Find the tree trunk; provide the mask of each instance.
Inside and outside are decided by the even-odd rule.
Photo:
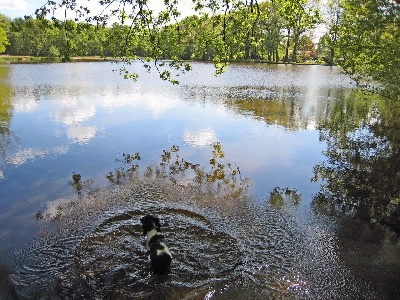
[[[299,38],[297,33],[295,31],[294,34],[294,41],[292,55],[292,61],[295,62],[297,61],[297,54],[298,42]]]
[[[290,28],[288,28],[287,39],[286,47],[285,52],[284,62],[289,62],[289,54],[290,38]]]

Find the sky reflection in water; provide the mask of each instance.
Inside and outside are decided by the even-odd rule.
[[[240,248],[239,260],[246,261],[241,266],[234,265],[233,279],[224,276],[221,285],[234,283],[237,276],[250,286],[244,289],[239,285],[226,290],[228,297],[238,292],[250,299],[256,296],[303,294],[339,296],[375,294],[367,281],[359,280],[343,263],[348,255],[339,249],[329,223],[301,217],[308,212],[312,195],[318,191],[318,184],[311,182],[313,167],[323,159],[322,151],[327,147],[319,141],[318,125],[329,117],[333,102],[349,93],[352,84],[338,69],[319,66],[304,66],[232,65],[224,75],[213,77],[213,65],[195,63],[193,71],[180,77],[181,85],[175,86],[161,81],[155,73],[147,74],[137,65],[132,66],[142,73],[137,83],[122,79],[109,63],[66,64],[14,65],[0,66],[1,117],[0,146],[0,252],[31,240],[37,233],[44,236],[45,243],[39,239],[38,247],[20,258],[40,273],[42,269],[36,265],[39,257],[60,259],[61,266],[48,266],[53,273],[68,277],[73,269],[63,273],[62,265],[70,259],[70,249],[85,256],[78,261],[83,269],[92,267],[92,260],[102,266],[115,263],[115,270],[121,270],[121,261],[103,261],[103,254],[113,248],[99,247],[94,257],[90,251],[94,241],[110,238],[123,245],[115,252],[125,258],[132,250],[123,246],[130,239],[137,255],[132,256],[134,271],[127,268],[126,272],[142,278],[131,285],[147,283],[148,277],[135,263],[145,268],[141,255],[142,242],[134,233],[141,230],[130,218],[137,218],[146,210],[159,214],[167,221],[166,231],[172,239],[172,245],[182,256],[174,278],[178,283],[185,279],[189,260],[181,259],[195,247],[200,251],[207,242],[206,236],[216,243],[223,237]],[[160,162],[160,156],[174,145],[179,146],[179,155],[184,161],[210,168],[214,143],[220,143],[225,156],[220,158],[226,165],[239,166],[243,178],[250,178],[252,199],[259,207],[241,209],[239,205],[227,216],[214,215],[212,211],[187,206],[184,200],[196,194],[185,190],[185,198],[173,188],[160,207],[152,194],[138,186],[139,192],[120,198],[106,192],[95,200],[83,198],[69,218],[81,226],[79,214],[85,215],[89,233],[78,230],[72,236],[68,230],[62,237],[46,238],[46,231],[40,231],[41,222],[36,223],[36,212],[57,211],[58,205],[69,205],[74,189],[71,179],[74,173],[79,173],[84,181],[102,188],[110,183],[105,176],[118,168],[122,154],[140,152],[140,163],[143,167]],[[279,191],[297,191],[286,198],[301,201],[297,213],[281,211],[281,198],[277,197],[270,208],[265,202],[275,188]],[[92,206],[112,207],[97,226],[85,213]],[[212,279],[201,288],[200,293],[219,295],[212,288]],[[35,272],[21,274],[20,281],[37,278]],[[361,254],[366,244],[357,242],[356,247]],[[200,242],[188,246],[184,240]],[[206,260],[196,262],[201,266],[209,264]],[[219,259],[221,254],[218,249],[213,255]],[[384,245],[390,253],[395,247]],[[200,282],[190,282],[197,289]],[[161,188],[155,195],[167,192]],[[192,228],[193,232],[185,233],[184,229]],[[46,275],[41,274],[40,280],[47,280]],[[392,281],[383,279],[388,287]],[[348,242],[342,248],[354,246]],[[93,275],[89,268],[85,276]],[[205,273],[213,270],[205,266]],[[390,256],[381,255],[385,259],[391,260]],[[103,237],[103,227],[108,229]],[[365,261],[360,261],[360,271]],[[228,224],[220,224],[221,218]]]
[[[115,168],[115,160],[123,153],[140,152],[142,159],[143,166],[158,161],[163,150],[175,145],[180,147],[181,156],[192,162],[207,166],[211,153],[211,145],[216,142],[221,143],[227,160],[239,166],[243,175],[252,179],[253,186],[251,192],[257,202],[263,201],[274,187],[287,187],[298,190],[303,196],[303,204],[308,206],[312,194],[316,192],[318,186],[310,182],[314,165],[320,161],[324,145],[319,142],[316,126],[320,120],[325,118],[330,101],[339,93],[351,86],[348,78],[340,74],[339,69],[317,66],[305,66],[231,65],[226,74],[213,78],[213,66],[209,64],[194,64],[194,70],[180,77],[181,86],[174,86],[159,79],[156,73],[147,74],[138,64],[133,67],[142,74],[137,83],[122,79],[118,73],[111,71],[117,67],[108,63],[83,63],[79,64],[54,64],[1,66],[2,110],[8,112],[3,119],[2,144],[0,189],[2,218],[16,217],[21,209],[32,212],[42,209],[47,202],[71,192],[67,184],[73,173],[80,173],[84,179],[93,179],[99,187],[108,183],[104,176]]]

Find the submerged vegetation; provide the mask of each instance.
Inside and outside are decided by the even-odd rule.
[[[105,176],[113,188],[141,185],[142,184],[157,183],[169,189],[185,189],[191,196],[187,196],[197,203],[216,204],[219,206],[224,207],[243,201],[247,201],[249,197],[248,191],[251,186],[251,182],[249,178],[242,178],[241,172],[239,167],[225,161],[225,154],[220,143],[215,143],[212,147],[212,156],[209,161],[209,166],[202,166],[197,163],[193,163],[185,159],[180,156],[178,146],[172,146],[170,150],[164,150],[160,157],[160,162],[144,166],[140,163],[141,156],[137,151],[133,154],[126,153],[122,153],[122,157],[115,160],[119,166]],[[95,183],[92,179],[83,180],[81,174],[75,173],[72,176],[72,180],[68,182],[78,196],[83,196],[96,192]],[[38,213],[39,219],[43,217],[41,213]]]
[[[225,161],[225,154],[220,143],[214,143],[212,147],[212,156],[209,161],[209,165],[203,166],[197,163],[193,163],[181,157],[179,153],[179,147],[174,145],[170,150],[164,150],[160,157],[160,162],[144,166],[140,162],[141,156],[137,151],[133,154],[122,153],[122,158],[118,158],[114,161],[120,166],[109,172],[106,176],[112,188],[157,184],[167,190],[181,190],[186,196],[187,200],[194,201],[197,205],[216,206],[221,210],[234,206],[249,199],[249,189],[252,184],[249,178],[243,178],[239,167]],[[301,194],[295,189],[275,187],[271,192],[267,200],[271,207],[278,209],[285,207],[298,206],[301,201]],[[96,192],[95,183],[92,179],[83,180],[81,174],[73,173],[71,181],[68,182],[78,197],[86,197]],[[56,202],[57,212],[46,213],[38,212],[36,216],[37,219],[57,218],[64,213],[63,210],[69,210],[76,202],[68,201],[64,203]]]
[[[178,146],[172,146],[169,151],[163,150],[160,163],[147,166],[141,174],[140,169],[140,154],[137,152],[133,154],[122,153],[123,159],[115,160],[123,165],[110,173],[105,177],[114,185],[138,181],[142,178],[152,181],[157,180],[167,180],[173,183],[177,186],[183,186],[195,189],[207,195],[213,194],[236,199],[246,197],[250,184],[250,180],[241,176],[240,168],[228,162],[224,161],[225,154],[220,143],[213,144],[212,157],[209,161],[210,165],[208,169],[204,166],[190,162],[180,157]]]
[[[301,194],[298,193],[298,191],[287,188],[288,187],[284,188],[275,187],[271,192],[269,198],[269,202],[273,208],[281,208],[285,206],[285,205],[292,206],[297,206],[300,204],[301,200]]]

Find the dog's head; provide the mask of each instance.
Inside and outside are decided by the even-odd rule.
[[[150,215],[146,215],[146,216],[141,218],[142,227],[143,231],[143,235],[145,235],[150,231],[154,229],[155,229],[158,231],[160,231],[161,223],[160,225],[160,220],[156,217]]]

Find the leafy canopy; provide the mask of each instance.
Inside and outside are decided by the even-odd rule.
[[[6,28],[5,22],[6,18],[4,15],[0,14],[0,53],[2,53],[6,51],[6,46],[9,45],[9,42],[7,37]]]
[[[354,0],[345,0],[341,2],[343,11],[339,28],[339,37],[338,46],[341,56],[338,62],[345,70],[349,74],[360,84],[367,85],[369,81],[379,81],[385,89],[384,92],[393,98],[400,100],[400,18],[400,1],[384,0],[367,0],[362,2]]]

